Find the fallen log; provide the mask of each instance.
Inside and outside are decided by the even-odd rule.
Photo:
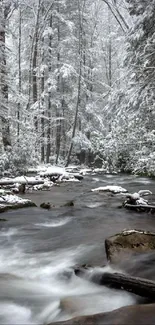
[[[127,209],[132,210],[139,212],[148,212],[155,213],[155,205],[149,205],[135,204],[131,204],[127,203],[123,206]]]
[[[25,180],[27,179],[19,181],[18,182],[14,179],[9,179],[7,180],[0,180],[0,186],[12,185],[16,183],[20,184],[31,185],[35,185],[44,184],[44,180],[40,179],[42,180]]]
[[[116,289],[125,290],[129,292],[151,300],[151,301],[155,301],[155,282],[142,278],[130,276],[125,274],[117,273],[111,273],[105,272],[107,273],[96,272],[92,272],[90,273],[86,270],[82,268],[81,269],[79,268],[80,269],[75,269],[75,274],[78,276],[83,277],[93,282],[94,283],[107,286],[113,289]]]

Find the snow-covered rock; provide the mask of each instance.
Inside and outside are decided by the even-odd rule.
[[[1,195],[0,198],[0,203],[14,204],[19,203],[23,203],[23,204],[28,202],[32,202],[30,200],[21,198],[16,195],[8,194],[4,194],[6,195]]]
[[[71,171],[71,173],[74,172],[79,172],[80,168],[80,166],[67,166],[69,167],[65,167],[65,171],[70,173]]]
[[[93,172],[92,169],[88,168],[83,168],[85,169],[81,169],[80,168],[79,173],[84,176],[87,175],[91,174]]]
[[[32,201],[28,199],[24,199],[16,195],[9,194],[3,193],[3,195],[0,195],[0,212],[3,212],[8,210],[9,209],[13,209],[25,207],[36,206]]]
[[[108,185],[107,186],[101,187],[96,188],[91,190],[91,191],[96,192],[111,192],[115,194],[120,193],[125,193],[128,191],[124,188],[123,188],[120,186],[110,185],[112,186]]]
[[[43,184],[40,184],[34,185],[32,189],[36,191],[37,190],[49,190],[52,186],[53,188],[54,183],[48,179],[45,179]]]
[[[41,171],[40,174],[40,176],[45,176],[43,177],[48,176],[63,175],[69,176],[68,175],[68,174],[65,169],[65,168],[54,166],[50,166],[52,167],[48,167],[45,171]]]
[[[73,173],[77,172],[78,173],[82,175],[87,175],[93,172],[94,171],[90,168],[87,168],[79,166],[67,166],[69,167],[65,167],[66,172]]]

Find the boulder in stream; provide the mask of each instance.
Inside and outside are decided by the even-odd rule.
[[[147,232],[149,231],[137,230],[125,230],[120,233],[113,236],[105,240],[105,247],[107,258],[108,260],[112,262],[116,262],[120,261],[123,257],[123,256],[131,254],[131,255],[136,252],[141,253],[147,252],[155,249],[155,233]]]
[[[71,200],[67,202],[62,206],[66,207],[70,207],[74,206],[74,202],[75,201]]]
[[[28,199],[24,199],[16,195],[8,194],[7,192],[3,191],[3,195],[0,195],[0,213],[3,212],[4,212],[10,209],[16,209],[26,207],[31,207],[36,206],[36,204],[32,202],[32,201]]]
[[[134,305],[130,306],[122,307],[116,310],[109,312],[97,314],[93,315],[76,317],[66,321],[56,322],[55,322],[50,325],[119,325],[128,325],[126,324],[135,325],[139,324],[144,325],[148,324],[150,325],[154,325],[155,323],[155,304],[146,304],[142,305]]]
[[[49,210],[51,208],[51,204],[48,202],[44,202],[40,204],[40,206],[41,208]]]

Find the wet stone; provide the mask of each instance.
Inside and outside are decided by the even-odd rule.
[[[155,233],[148,232],[141,230],[127,230],[109,238],[105,240],[105,247],[107,258],[109,261],[113,262],[117,262],[123,258],[123,256],[132,254],[136,252],[141,253],[148,252],[155,249]]]
[[[111,312],[97,314],[95,315],[83,316],[74,318],[70,320],[59,322],[55,322],[50,325],[119,325],[128,325],[126,324],[135,325],[139,324],[144,325],[148,324],[150,325],[154,325],[155,323],[155,304],[150,304],[148,305],[138,305],[123,307],[118,309]]]

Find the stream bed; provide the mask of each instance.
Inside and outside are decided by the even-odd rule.
[[[91,192],[92,188],[108,185],[120,185],[132,193],[146,188],[154,192],[149,201],[155,202],[155,181],[151,179],[127,175],[94,175],[86,176],[82,182],[67,182],[54,187],[49,191],[41,191],[25,194],[25,198],[29,198],[38,205],[38,207],[15,210],[6,212],[1,216],[8,220],[0,223],[0,324],[47,324],[81,315],[85,315],[109,311],[127,305],[136,304],[136,297],[128,293],[99,286],[77,277],[72,273],[72,267],[77,264],[90,264],[97,268],[102,266],[107,271],[114,272],[109,266],[105,266],[106,262],[104,243],[106,238],[125,229],[142,229],[155,232],[155,215],[144,213],[137,213],[119,208],[123,200],[122,196],[118,195]],[[50,202],[54,207],[49,211],[39,208],[41,202]],[[69,200],[74,200],[74,207],[62,206]]]

